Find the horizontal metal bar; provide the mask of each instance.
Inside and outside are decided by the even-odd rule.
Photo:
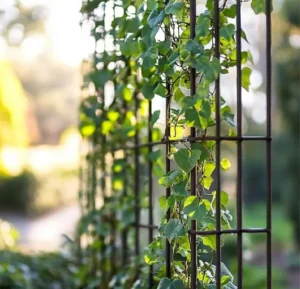
[[[227,234],[231,234],[252,233],[270,233],[270,230],[266,228],[250,228],[248,229],[234,229],[218,231],[218,230],[209,231],[205,231],[189,230],[189,234],[194,235],[204,235],[202,236],[209,235],[218,235]]]
[[[140,224],[132,223],[131,226],[136,227],[150,229],[158,229],[159,227],[155,225],[147,224]]]
[[[177,139],[176,140],[164,139],[163,140],[149,143],[145,143],[137,145],[127,146],[122,147],[120,148],[116,148],[115,151],[126,150],[132,150],[141,148],[146,147],[152,147],[154,146],[175,143],[183,143],[201,141],[268,141],[268,142],[272,140],[272,138],[271,137],[261,136],[245,136],[241,137],[235,136],[237,137],[222,136],[218,137],[214,136],[201,136],[193,137],[189,136],[189,137]]]

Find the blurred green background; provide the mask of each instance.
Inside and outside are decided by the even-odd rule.
[[[80,83],[80,61],[90,50],[88,38],[84,40],[80,28],[80,1],[63,0],[57,1],[14,1],[4,0],[0,4],[0,216],[3,220],[0,224],[0,288],[75,288],[79,278],[76,243],[62,234],[72,235],[76,230],[76,225],[80,213],[76,202],[78,189],[77,178],[80,139],[76,130]],[[274,2],[273,25],[273,146],[273,244],[274,288],[299,289],[300,275],[300,215],[299,184],[300,168],[299,131],[300,51],[300,5],[298,0],[278,0]],[[244,97],[244,122],[243,133],[249,135],[265,135],[265,67],[264,18],[251,15],[245,2],[243,27],[247,33],[254,58],[252,81],[253,87]],[[264,145],[256,142],[244,144],[243,165],[244,227],[264,227],[266,223],[266,169]],[[244,289],[266,289],[266,259],[265,252],[266,240],[264,235],[246,235],[244,241]],[[222,254],[232,271],[237,270],[236,239],[229,237]],[[234,170],[223,182],[223,186],[233,195],[231,210],[235,211],[234,199],[236,174]],[[235,106],[229,85],[225,83],[222,87],[225,98]],[[223,148],[230,155],[234,168],[235,149],[229,145]],[[233,79],[227,79],[231,84]]]

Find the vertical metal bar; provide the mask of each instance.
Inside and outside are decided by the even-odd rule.
[[[101,172],[102,176],[100,182],[101,189],[103,202],[103,206],[105,206],[106,196],[106,146],[106,136],[102,135],[101,144]],[[101,240],[102,245],[101,252],[101,265],[102,281],[105,285],[105,283],[107,279],[105,267],[106,267],[106,262],[105,258],[106,248],[105,237],[101,237],[100,242]],[[105,221],[103,217],[102,216],[101,221],[101,222],[105,223]],[[103,98],[103,103],[104,101],[104,96]]]
[[[168,95],[166,99],[166,127],[165,137],[168,140],[170,136],[170,126],[169,122],[170,118],[170,111],[171,99],[170,94],[171,90],[170,85],[167,81],[167,87]],[[167,239],[166,242],[166,275],[169,279],[171,276],[171,247],[170,243]],[[165,158],[166,166],[166,173],[168,173],[171,169],[171,163],[169,158],[170,150],[170,143],[166,143],[166,154]],[[171,193],[170,187],[169,187],[167,188],[166,189],[166,196],[167,200],[170,197]],[[170,209],[168,209],[167,214],[167,220],[171,219],[170,218]]]
[[[136,126],[136,132],[134,137],[135,149],[135,155],[134,159],[135,165],[135,191],[134,195],[135,201],[135,225],[136,223],[135,230],[135,255],[139,257],[140,249],[140,242],[139,235],[140,229],[139,225],[140,221],[140,209],[139,190],[140,186],[139,177],[139,157],[140,153],[139,144],[139,137],[138,118],[139,102],[137,93],[136,95],[135,93],[135,114],[137,123]]]
[[[96,206],[96,202],[97,186],[97,161],[96,157],[97,149],[97,136],[96,132],[93,136],[92,143],[92,150],[93,148],[92,155],[92,166],[91,170],[92,175],[91,180],[91,209],[94,210],[95,210]]]
[[[153,167],[152,163],[148,157],[148,195],[149,209],[148,207],[149,213],[148,217],[149,229],[149,244],[152,242],[153,238],[153,227],[151,227],[153,224]],[[152,102],[150,99],[149,103],[148,112],[148,143],[152,143],[153,139],[152,134],[151,124],[152,108]],[[149,289],[153,288],[153,266],[150,266],[149,271]],[[148,151],[148,155],[149,157],[152,151],[152,146],[149,146]]]
[[[110,274],[112,278],[113,277],[116,271],[116,250],[115,246],[116,236],[116,214],[114,210],[113,209],[110,215],[111,219],[111,225],[110,239],[111,255],[111,270]],[[115,193],[113,185],[114,178],[114,174],[112,166],[111,169],[111,186],[112,190],[110,198],[110,201],[114,207],[115,199]],[[114,147],[112,147],[112,148],[112,163],[113,165],[115,160]]]
[[[266,0],[266,57],[266,100],[267,104],[266,107],[267,125],[266,132],[268,139],[266,143],[266,155],[267,177],[267,230],[268,228],[267,238],[267,289],[272,289],[272,237],[271,233],[272,225],[272,194],[271,165],[272,167],[271,158],[271,138],[272,134],[271,111],[271,100],[272,86],[271,88],[272,75],[271,71],[272,69],[271,46],[272,46],[271,29],[271,18],[272,4],[272,0]]]
[[[221,149],[221,143],[220,139],[221,133],[220,107],[220,78],[219,76],[215,83],[215,87],[216,95],[215,93],[216,103],[216,177],[217,181],[216,188],[216,229],[219,233],[221,230],[221,217],[220,219],[221,211],[221,199],[220,195],[221,189],[220,159]],[[214,0],[214,27],[215,53],[215,57],[219,59],[220,55],[220,39],[219,28],[220,24],[219,17],[219,0]],[[217,233],[216,238],[216,288],[221,289],[221,235]]]
[[[165,110],[166,120],[165,126],[166,124],[165,136],[166,140],[169,140],[170,134],[170,117],[171,95],[171,90],[170,81],[167,76],[166,79],[166,87],[167,91],[166,104]],[[171,279],[171,246],[170,242],[166,239],[166,276]],[[165,158],[166,166],[166,173],[168,173],[171,169],[171,163],[169,158],[170,150],[170,144],[166,142],[166,154]],[[170,34],[170,27],[167,25],[165,28],[165,38],[168,39]],[[167,199],[171,196],[171,191],[170,187],[166,189],[166,197]],[[171,219],[170,218],[170,209],[168,209],[167,214],[167,220]],[[165,4],[169,4],[169,0],[165,0]]]
[[[197,238],[196,234],[190,235],[191,251],[191,289],[197,289]],[[196,16],[196,0],[191,0],[190,5],[190,38],[193,39],[195,38]],[[197,167],[195,166],[191,172],[191,195],[196,196],[197,194]],[[190,68],[190,97],[194,97],[196,90],[196,72],[194,68]],[[197,131],[195,127],[191,127],[191,137],[197,137]],[[197,230],[197,224],[196,220],[192,220],[191,225],[191,230]]]
[[[116,229],[117,231],[116,225],[117,225],[116,221],[117,215],[114,209],[112,209],[111,217],[112,221],[111,226],[111,238],[110,242],[111,248],[111,276],[112,278],[115,274],[117,270],[116,247],[116,242],[117,234]],[[115,204],[116,199],[114,187],[114,174],[113,167],[111,167],[111,186],[112,190],[111,201],[113,203],[113,207],[115,207],[116,203]],[[114,145],[112,145],[111,149],[112,161],[112,165],[114,164],[115,160],[115,156]],[[112,1],[113,17],[115,18],[116,14],[115,7],[115,1]],[[113,46],[114,44],[113,52],[115,55],[116,51],[116,40],[114,36],[113,41]],[[116,93],[115,86],[116,88],[116,82],[114,79],[114,93]]]
[[[122,263],[124,267],[127,263],[128,255],[127,257],[128,247],[128,240],[127,242],[128,234],[127,227],[123,229],[122,236]],[[123,196],[125,200],[127,197],[127,185],[128,187],[127,179],[128,159],[126,150],[124,150],[124,163],[125,161],[123,176],[124,180],[123,183],[124,187]],[[125,99],[123,102],[123,110],[124,116],[126,115],[127,107],[127,103]],[[123,145],[126,146],[126,143]]]
[[[105,206],[106,198],[106,191],[107,187],[106,180],[106,162],[107,140],[105,135],[102,135],[101,152],[101,172],[102,176],[101,181],[101,187],[103,202],[103,206]],[[107,247],[106,240],[105,236],[101,237],[102,244],[101,257],[101,266],[102,280],[103,284],[107,283],[109,279],[109,274],[106,269],[107,262],[106,257],[106,249]],[[102,36],[103,40],[105,39],[105,35],[106,35],[105,31],[106,9],[106,3],[102,3],[103,16],[102,20],[104,21],[103,28]],[[105,98],[104,94],[101,94],[102,98],[102,103],[104,109],[105,106]],[[106,222],[104,218],[106,217],[102,217],[101,220],[104,224]],[[106,48],[106,44],[104,40],[104,51]],[[96,41],[95,43],[95,52],[96,50]]]
[[[237,194],[236,198],[237,214],[237,226],[238,232],[237,241],[238,267],[238,271],[237,278],[238,288],[242,288],[243,280],[243,236],[241,231],[243,227],[243,220],[242,222],[243,215],[242,211],[243,207],[242,199],[242,138],[243,134],[242,127],[242,81],[241,72],[242,68],[241,49],[242,51],[241,42],[241,0],[236,1],[236,41],[237,49],[236,47],[237,71],[237,78],[236,82],[237,88],[237,134],[239,139],[237,143]]]
[[[127,240],[128,236],[127,227],[123,229],[122,234],[122,263],[124,267],[127,263],[128,255],[127,257],[128,245]],[[127,153],[125,149],[124,153],[124,157],[125,167],[123,174],[124,180],[123,184],[124,186],[123,196],[125,200],[127,197],[127,158]]]

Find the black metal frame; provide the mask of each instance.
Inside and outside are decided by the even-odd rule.
[[[216,142],[216,177],[217,181],[216,198],[216,230],[212,231],[197,231],[197,226],[196,221],[192,221],[191,229],[189,232],[191,243],[191,256],[192,260],[191,281],[191,289],[197,289],[197,236],[215,235],[217,244],[216,253],[216,288],[221,289],[221,235],[226,234],[237,234],[237,240],[238,271],[237,286],[239,289],[243,289],[243,234],[259,234],[263,233],[267,235],[266,249],[267,255],[267,289],[272,289],[272,277],[271,218],[271,205],[272,201],[271,188],[271,76],[271,0],[266,0],[266,117],[266,136],[244,136],[242,130],[242,88],[241,31],[241,0],[237,0],[236,5],[237,15],[236,22],[237,64],[237,136],[233,137],[221,136],[220,99],[220,78],[215,82],[216,94],[216,136],[197,136],[196,129],[192,128],[190,137],[174,140],[169,140],[170,132],[169,122],[170,112],[169,97],[166,98],[166,129],[165,138],[160,141],[153,142],[151,130],[149,124],[148,134],[148,143],[139,143],[139,138],[137,133],[134,146],[125,146],[123,150],[135,150],[135,155],[139,155],[140,148],[147,147],[150,154],[154,146],[165,145],[166,149],[166,172],[170,171],[170,160],[167,156],[172,143],[191,143],[199,141],[211,140]],[[267,223],[265,228],[243,228],[242,179],[242,143],[246,141],[258,141],[265,142],[266,148],[267,188],[267,202],[266,209]],[[231,141],[237,143],[237,198],[236,202],[237,212],[237,228],[229,230],[221,230],[221,200],[220,196],[221,188],[221,170],[220,166],[221,144],[224,141]],[[139,255],[139,228],[147,228],[149,231],[149,242],[153,241],[154,230],[159,228],[153,224],[153,186],[152,163],[149,162],[148,166],[149,216],[148,224],[140,224],[139,219],[140,213],[138,197],[140,193],[136,192],[135,224],[136,232],[136,255]],[[219,0],[214,0],[215,18],[214,28],[215,42],[215,57],[219,59],[219,45],[220,41],[219,28]],[[191,38],[195,38],[196,12],[196,0],[190,0],[190,21],[191,25],[190,32]],[[169,242],[167,240],[166,253],[166,277],[171,277],[171,255]],[[197,173],[196,168],[191,172],[191,195],[196,195]],[[195,95],[196,85],[196,74],[193,68],[190,72],[191,88],[191,95]],[[138,188],[138,158],[135,158],[136,174],[135,181],[137,182],[136,189]],[[153,275],[152,268],[150,268],[149,279],[149,288],[153,287]],[[152,106],[150,100],[149,111],[149,123],[151,119]],[[166,197],[170,197],[170,189],[166,188]],[[171,217],[168,212],[167,218]]]
[[[191,261],[192,265],[191,276],[191,289],[197,289],[197,236],[215,235],[217,244],[216,251],[216,288],[221,289],[221,235],[228,234],[237,234],[237,244],[238,272],[237,285],[238,289],[243,289],[243,234],[254,234],[263,233],[267,235],[266,249],[267,255],[267,289],[272,289],[272,267],[271,234],[272,227],[271,218],[271,204],[272,200],[271,193],[271,112],[271,0],[266,0],[266,113],[267,117],[266,136],[244,136],[242,130],[242,82],[241,37],[242,33],[241,26],[241,0],[236,0],[236,7],[237,14],[236,21],[237,65],[237,136],[229,137],[221,135],[221,118],[220,113],[221,103],[220,78],[215,81],[216,95],[216,136],[197,136],[197,130],[192,128],[190,137],[169,141],[170,131],[169,121],[170,117],[170,97],[166,97],[166,131],[164,140],[153,142],[150,123],[153,103],[149,102],[148,131],[148,143],[140,143],[140,136],[137,130],[134,139],[134,145],[128,145],[114,150],[123,150],[125,154],[133,152],[135,171],[134,175],[135,217],[135,255],[140,256],[140,228],[148,229],[149,235],[149,243],[153,241],[154,231],[159,228],[154,224],[153,211],[154,207],[153,200],[153,183],[152,162],[148,162],[148,193],[149,203],[148,224],[140,224],[140,202],[139,195],[140,187],[139,172],[140,162],[139,157],[141,148],[148,148],[149,155],[155,146],[165,145],[166,153],[166,172],[170,171],[171,167],[170,159],[167,157],[172,143],[192,143],[209,140],[216,142],[216,230],[210,231],[198,231],[196,221],[192,221],[191,229],[188,233],[191,241]],[[242,179],[242,144],[247,141],[260,141],[266,143],[267,193],[267,203],[266,210],[267,222],[265,228],[243,228]],[[237,212],[237,229],[222,230],[221,225],[221,170],[220,166],[221,154],[221,145],[223,141],[237,142],[237,198],[236,202]],[[219,15],[219,0],[214,0],[214,12],[215,18],[214,25],[215,57],[219,58],[220,54]],[[192,40],[195,36],[196,16],[196,0],[190,0],[190,33]],[[126,264],[128,257],[127,228],[122,233],[122,263]],[[171,277],[171,251],[170,244],[166,240],[166,277]],[[195,167],[191,173],[191,195],[196,195],[197,177],[197,171]],[[193,96],[196,90],[196,74],[195,69],[190,69],[190,75],[191,87],[190,91]],[[135,113],[138,120],[139,98],[135,94]],[[153,287],[153,276],[152,267],[150,267],[149,278],[149,288]],[[167,198],[171,195],[170,188],[167,188],[165,194]],[[105,179],[101,185],[103,191],[105,191]],[[126,196],[126,183],[124,183],[124,196]],[[125,101],[123,109],[127,109]],[[124,159],[127,163],[127,154]],[[171,213],[167,212],[168,219]],[[170,87],[166,86],[169,92]]]

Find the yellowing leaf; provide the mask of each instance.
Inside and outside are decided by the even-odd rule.
[[[204,237],[203,238],[203,243],[204,245],[209,247],[214,250],[216,249],[216,236],[214,235],[209,235]]]
[[[95,125],[93,124],[89,124],[91,125],[84,125],[84,126],[80,128],[80,133],[81,131],[82,136],[87,137],[92,135],[95,131]]]
[[[195,200],[196,198],[197,200],[197,196],[191,196],[187,197],[184,203],[184,207],[186,207],[192,204]]]
[[[226,158],[223,158],[221,162],[221,168],[226,171],[230,169],[231,165],[230,161]]]
[[[179,126],[171,126],[170,129],[170,138],[168,139],[172,140],[179,139],[183,137],[184,135],[184,128]]]
[[[124,100],[129,101],[132,99],[132,93],[130,89],[126,87],[124,87],[123,92],[123,94]]]
[[[108,134],[110,132],[113,127],[113,125],[111,121],[105,120],[107,121],[103,121],[101,131],[103,132],[101,133],[105,135]]]
[[[206,177],[210,177],[213,172],[214,171],[216,166],[215,163],[211,162],[206,162],[204,166],[204,176]]]
[[[213,181],[213,179],[210,175],[209,177],[204,177],[202,181],[202,184],[205,189],[209,190],[211,185]]]
[[[109,111],[107,114],[108,119],[113,122],[115,122],[119,117],[119,113],[115,111]]]

